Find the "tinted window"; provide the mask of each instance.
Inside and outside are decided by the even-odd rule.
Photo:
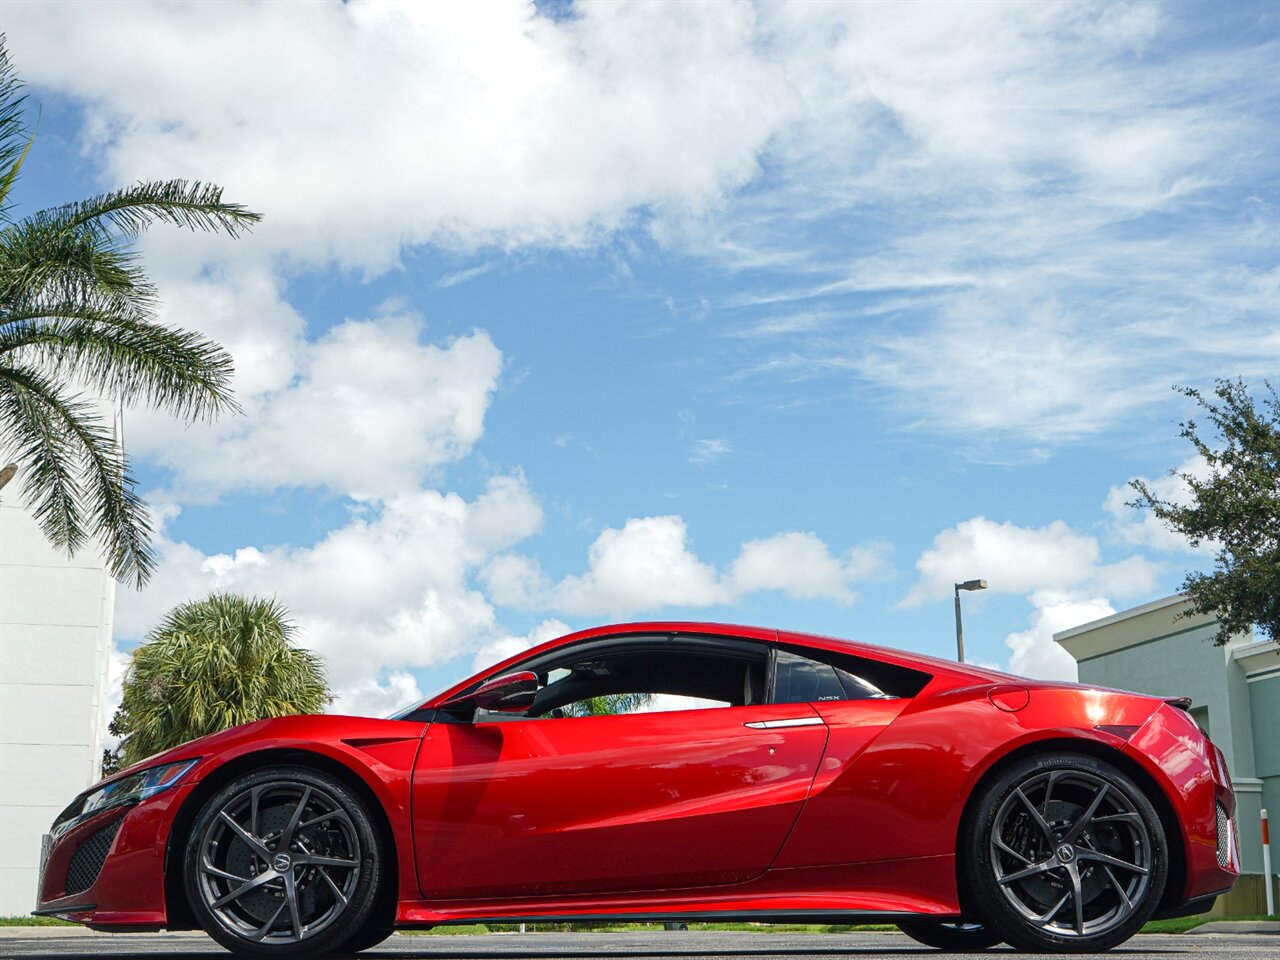
[[[683,645],[677,641],[664,644],[665,650],[630,650],[626,647],[574,661],[539,675],[542,685],[529,716],[581,716],[734,706],[751,702],[753,689],[761,688],[765,664],[762,650],[754,659],[729,652]]]
[[[853,655],[818,649],[797,650],[782,648],[777,653],[773,703],[785,703],[913,697],[928,683],[930,676],[922,672]]]
[[[670,634],[651,636],[636,635],[596,639],[549,652],[509,668],[509,672],[526,669],[538,675],[540,688],[532,707],[524,714],[483,714],[486,720],[558,718],[740,706],[764,701],[769,648],[754,641],[710,636],[681,636]]]
[[[779,650],[777,655],[774,692],[774,703],[798,703],[849,699],[835,668],[828,664],[823,664],[784,650]]]

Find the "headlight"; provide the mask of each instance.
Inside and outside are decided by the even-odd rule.
[[[65,810],[54,823],[53,830],[55,834],[63,832],[89,816],[117,807],[139,803],[177,784],[186,773],[195,766],[200,758],[193,758],[136,772],[106,785],[85,795]]]

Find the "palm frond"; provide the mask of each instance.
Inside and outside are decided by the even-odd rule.
[[[128,298],[105,297],[81,301],[23,304],[8,310],[0,327],[0,355],[15,353],[38,362],[54,376],[79,378],[87,387],[130,404],[141,402],[166,409],[183,419],[211,419],[218,414],[238,409],[231,393],[232,359],[220,346],[197,333],[153,323],[137,315]]]
[[[23,118],[26,97],[21,93],[22,85],[14,70],[8,54],[5,35],[0,33],[0,210],[4,209],[4,202],[20,170],[34,137],[26,131]]]
[[[80,505],[82,495],[77,468],[77,446],[68,435],[62,423],[66,416],[92,416],[92,410],[74,400],[60,396],[56,387],[35,370],[6,365],[0,367],[0,445],[20,466],[19,479],[23,499],[31,508],[34,519],[54,546],[70,554],[82,548],[87,538]]]
[[[126,237],[136,236],[158,221],[191,230],[224,232],[235,238],[261,220],[261,215],[240,204],[227,203],[222,200],[223,187],[203,182],[175,179],[164,181],[145,181],[83,201],[75,202],[35,214],[32,218],[48,228],[69,232],[87,228],[99,232],[117,231]]]
[[[641,692],[600,695],[566,705],[563,709],[563,715],[573,717],[607,716],[633,713],[643,711],[652,702],[653,694]]]
[[[155,323],[156,289],[141,268],[132,240],[156,223],[241,236],[261,217],[242,205],[224,201],[221,187],[185,180],[145,181],[83,201],[66,204],[14,221],[9,196],[34,138],[24,123],[25,98],[0,33],[0,442],[15,448],[23,464],[23,488],[44,532],[57,547],[73,552],[98,535],[106,542],[111,573],[143,586],[155,564],[146,507],[135,494],[126,456],[89,405],[64,395],[67,383],[78,383],[115,398],[165,408],[186,419],[207,418],[236,407],[230,393],[231,359],[218,345],[196,333]]]
[[[90,230],[62,231],[35,218],[28,218],[0,229],[0,305],[38,298],[67,301],[79,298],[106,295],[130,298],[137,310],[149,311],[154,305],[157,290],[141,269],[136,253],[119,239],[101,235]]]
[[[5,202],[13,186],[17,180],[35,138],[34,130],[28,138],[26,144],[16,158],[9,163],[6,169],[0,167],[3,171],[0,175],[0,219],[7,220],[7,208]],[[4,163],[4,158],[0,157],[0,164]]]
[[[39,416],[47,435],[58,440],[33,457],[28,481],[51,469],[77,480],[71,496],[59,496],[59,506],[42,519],[41,506],[45,501],[36,494],[34,509],[37,521],[54,544],[72,553],[85,545],[86,514],[92,519],[94,531],[105,540],[108,568],[116,579],[133,579],[139,588],[147,582],[157,562],[150,543],[151,521],[144,503],[136,494],[126,458],[111,434],[88,404],[63,397],[52,383],[36,370],[11,364],[0,369],[0,383],[10,395],[23,397],[28,417]],[[6,418],[6,428],[19,431],[19,437],[33,428],[30,420],[24,425],[12,416]],[[62,517],[66,511],[75,519],[69,526]]]

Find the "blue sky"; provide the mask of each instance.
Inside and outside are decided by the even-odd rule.
[[[214,335],[235,354],[244,417],[188,427],[140,410],[126,414],[126,438],[162,524],[162,569],[146,592],[117,595],[117,644],[126,651],[169,606],[216,588],[276,594],[329,663],[340,707],[381,712],[536,639],[609,620],[660,617],[740,621],[824,632],[946,655],[954,650],[950,583],[985,576],[992,590],[965,597],[970,658],[1036,675],[1072,675],[1050,633],[1173,592],[1186,571],[1207,561],[1123,503],[1130,477],[1160,478],[1189,459],[1176,425],[1193,411],[1170,387],[1232,377],[1280,379],[1280,36],[1274,4],[557,4],[541,11],[530,4],[9,4],[0,13],[13,58],[43,113],[18,200],[29,210],[150,176],[210,179],[267,218],[253,236],[236,242],[155,230],[142,243],[171,321]]]

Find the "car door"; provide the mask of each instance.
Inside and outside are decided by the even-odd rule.
[[[771,700],[801,700],[811,703],[828,725],[828,742],[821,769],[802,812],[774,866],[780,869],[885,860],[932,851],[924,829],[902,809],[914,805],[947,805],[952,799],[944,792],[925,797],[904,795],[916,778],[903,777],[902,765],[940,762],[929,743],[911,743],[877,753],[878,739],[900,716],[929,678],[928,674],[839,652],[786,645],[786,634],[777,655]]]
[[[724,706],[618,715],[505,719],[482,715],[471,721],[434,721],[426,733],[414,775],[415,850],[422,893],[432,899],[527,896],[655,889],[737,883],[761,875],[777,856],[805,800],[825,748],[827,729],[818,712],[807,704],[738,703]],[[626,652],[626,640],[611,651]]]

